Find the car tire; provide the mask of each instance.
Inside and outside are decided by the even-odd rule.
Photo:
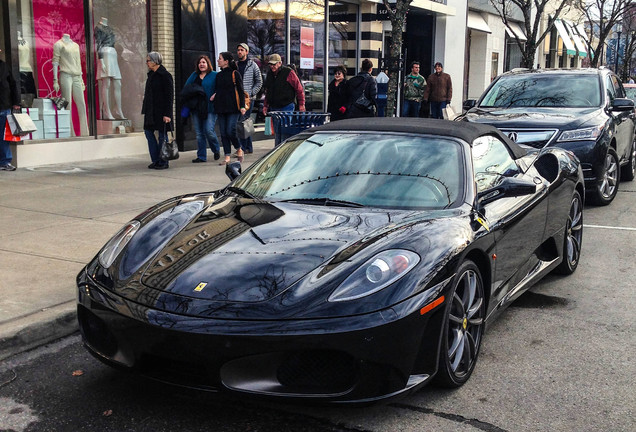
[[[598,181],[590,195],[591,202],[596,205],[603,206],[610,204],[617,194],[619,185],[619,159],[614,149],[609,148],[603,162],[603,171],[602,176]]]
[[[485,302],[483,282],[478,268],[472,261],[468,260],[460,265],[453,280],[452,288],[448,294],[442,324],[440,351],[438,365],[438,370],[434,380],[436,384],[443,387],[453,388],[460,387],[469,379],[474,369],[478,356],[484,328],[485,312]]]
[[[581,196],[578,191],[575,191],[572,197],[570,208],[565,226],[564,238],[562,254],[562,261],[559,266],[555,268],[554,272],[558,274],[567,275],[573,274],[579,264],[583,234],[583,204]]]
[[[630,181],[634,180],[636,173],[636,139],[632,144],[629,157],[628,163],[621,168],[621,181]]]

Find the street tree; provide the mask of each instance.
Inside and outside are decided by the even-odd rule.
[[[522,66],[528,68],[533,68],[536,51],[545,38],[550,32],[554,23],[569,6],[572,0],[490,0],[491,5],[493,6],[508,29],[514,36],[522,56]],[[511,19],[515,10],[519,10],[523,17],[523,25],[526,35],[527,40],[525,42],[520,39],[521,35],[517,35],[514,28],[511,25]],[[546,28],[541,32],[540,25],[545,13],[549,12],[548,19]],[[586,1],[584,0],[574,0],[577,1]]]
[[[412,0],[396,0],[396,3],[390,5],[388,0],[383,0],[383,4],[387,10],[391,24],[391,41],[389,49],[389,56],[388,61],[385,65],[389,72],[389,78],[387,96],[387,106],[385,112],[385,117],[391,117],[395,115],[396,109],[398,89],[399,73],[401,66],[400,60],[402,55],[403,34],[406,24],[406,19]]]
[[[575,0],[575,4],[582,13],[582,19],[585,20],[585,28],[586,34],[580,36],[583,36],[588,49],[591,67],[597,67],[601,64],[607,39],[617,24],[621,23],[627,11],[631,10],[635,0]]]

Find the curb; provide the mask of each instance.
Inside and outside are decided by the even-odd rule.
[[[0,325],[0,360],[25,352],[79,331],[76,315],[76,304],[74,300],[53,307],[44,309],[40,311],[7,323]]]

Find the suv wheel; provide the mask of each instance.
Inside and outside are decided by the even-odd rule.
[[[632,144],[629,157],[628,163],[621,168],[621,181],[631,181],[635,178],[636,170],[636,139]]]
[[[619,183],[619,159],[614,149],[609,148],[604,160],[603,172],[590,196],[592,203],[598,205],[602,206],[610,204],[617,194]]]

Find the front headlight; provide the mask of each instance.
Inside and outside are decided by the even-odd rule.
[[[567,131],[562,132],[557,141],[558,142],[573,141],[592,140],[596,140],[602,133],[605,125],[600,125],[595,127],[579,129]]]
[[[370,259],[357,269],[333,292],[329,298],[331,302],[352,300],[373,294],[398,280],[408,273],[420,260],[419,254],[406,250],[388,250],[380,253]]]
[[[105,268],[109,268],[134,235],[138,230],[140,226],[140,222],[136,221],[131,221],[120,230],[116,235],[111,238],[101,251],[98,258],[100,265]]]

